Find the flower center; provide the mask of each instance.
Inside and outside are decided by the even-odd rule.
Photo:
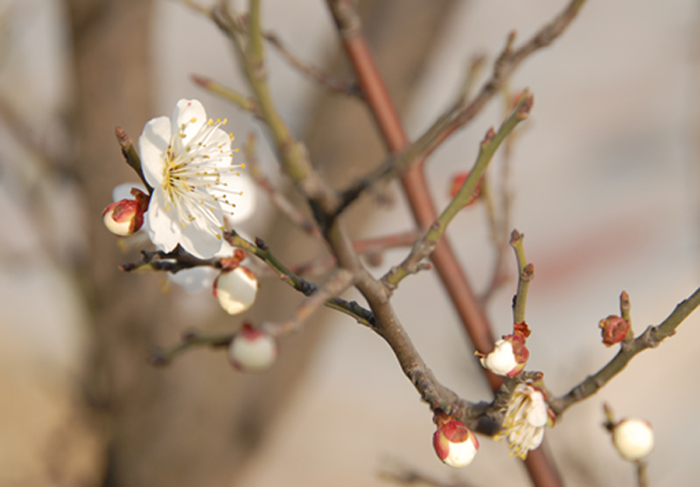
[[[183,228],[188,224],[200,219],[203,227],[220,238],[220,230],[224,230],[222,218],[219,212],[233,213],[234,204],[228,198],[233,195],[240,196],[241,191],[233,191],[228,187],[231,177],[241,175],[238,171],[241,166],[232,164],[233,153],[230,149],[230,142],[234,138],[219,128],[227,121],[210,120],[194,132],[192,126],[197,120],[193,118],[181,125],[171,139],[165,155],[164,171],[161,186],[167,196],[168,204],[164,210],[171,210],[170,204],[176,209],[179,222]]]

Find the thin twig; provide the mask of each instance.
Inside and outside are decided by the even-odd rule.
[[[228,101],[233,103],[243,110],[252,114],[257,118],[261,118],[262,115],[257,105],[253,99],[238,92],[215,81],[205,77],[197,75],[191,75],[191,79],[198,85],[211,93],[221,97]]]
[[[586,0],[571,0],[564,10],[545,26],[520,48],[513,50],[515,34],[511,33],[503,50],[495,62],[490,79],[485,83],[477,96],[467,106],[462,106],[463,98],[458,96],[454,104],[445,112],[413,143],[402,147],[394,153],[376,170],[350,185],[342,194],[343,203],[341,210],[349,205],[366,189],[382,179],[404,174],[411,166],[419,165],[457,130],[462,127],[480,113],[493,96],[498,93],[522,62],[538,50],[549,45],[562,34],[577,15]]]
[[[518,124],[527,118],[533,103],[533,96],[523,96],[521,101],[501,126],[497,133],[491,128],[480,146],[479,153],[475,163],[462,187],[442,213],[430,227],[422,239],[417,242],[408,257],[398,266],[391,269],[381,280],[391,289],[395,289],[399,282],[408,275],[417,271],[419,263],[433,252],[439,240],[456,214],[470,201],[472,194],[499,146]]]
[[[329,277],[325,283],[304,300],[291,317],[284,322],[276,323],[264,323],[260,325],[261,329],[273,336],[278,336],[299,330],[304,322],[319,308],[325,305],[331,300],[336,298],[350,287],[353,282],[353,274],[345,269],[336,269],[336,271]]]
[[[243,152],[248,168],[248,172],[255,183],[267,193],[272,202],[287,218],[298,226],[305,232],[314,237],[321,239],[322,236],[316,224],[308,218],[290,202],[288,198],[275,187],[272,182],[261,172],[256,153],[256,141],[255,134],[251,132],[248,136]]]
[[[316,82],[330,91],[360,98],[362,95],[356,83],[343,81],[323,71],[317,67],[302,61],[289,50],[275,33],[265,32],[264,37],[282,56],[291,66],[310,79]]]
[[[514,298],[513,305],[513,315],[514,323],[520,323],[525,322],[525,310],[529,285],[534,276],[534,266],[527,262],[523,245],[524,235],[513,229],[511,236],[510,244],[515,251],[518,268],[518,273],[519,277],[518,282],[517,292]]]
[[[558,416],[572,405],[593,395],[619,373],[623,370],[632,358],[644,350],[658,346],[662,340],[675,334],[676,329],[700,304],[700,288],[698,288],[689,298],[679,303],[671,314],[660,324],[654,327],[650,326],[628,346],[622,346],[613,359],[595,374],[587,378],[565,395],[549,401],[550,407]]]
[[[305,295],[309,296],[316,292],[319,287],[315,284],[306,280],[294,273],[277,259],[261,239],[257,239],[255,245],[234,232],[224,232],[224,238],[232,245],[242,249],[257,257],[263,261],[275,271],[277,272],[280,279]],[[350,302],[337,297],[326,301],[326,306],[339,311],[350,316],[359,323],[371,327],[375,327],[375,318],[372,312],[362,307],[354,301]]]
[[[176,356],[194,347],[204,347],[219,348],[228,347],[236,333],[229,333],[217,335],[203,335],[195,330],[189,330],[182,334],[181,342],[167,348],[156,347],[152,348],[149,355],[151,364],[157,366],[164,366],[169,365]]]

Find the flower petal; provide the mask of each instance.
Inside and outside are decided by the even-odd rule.
[[[177,103],[173,113],[172,122],[172,134],[178,133],[184,125],[184,137],[181,142],[186,145],[194,135],[198,133],[202,126],[207,123],[207,114],[202,104],[197,100],[180,99]]]
[[[163,177],[163,172],[166,161],[166,154],[171,137],[170,120],[166,117],[157,117],[147,122],[139,139],[139,147],[142,169],[145,178],[149,185],[155,188],[161,184]]]
[[[181,239],[181,228],[176,210],[168,199],[166,194],[158,185],[152,194],[148,209],[145,214],[143,227],[146,231],[150,239],[158,250],[170,251],[175,248]]]

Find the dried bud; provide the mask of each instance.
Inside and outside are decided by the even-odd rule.
[[[104,223],[108,230],[119,237],[125,237],[131,235],[140,229],[143,223],[144,214],[148,207],[149,197],[138,189],[134,188],[130,192],[136,199],[122,199],[111,204],[103,210],[102,215]]]
[[[456,420],[450,420],[439,426],[435,432],[433,438],[433,442],[434,448],[439,458],[447,465],[456,468],[461,468],[470,464],[475,456],[479,447],[479,443],[474,433],[470,430],[462,423]]]
[[[599,326],[604,344],[608,347],[621,342],[627,335],[630,326],[628,321],[616,315],[611,315],[599,322]]]
[[[455,197],[463,185],[469,175],[469,172],[458,172],[453,175],[451,180],[450,189],[450,197],[453,198]],[[465,206],[469,206],[476,202],[476,201],[480,195],[481,190],[482,180],[479,180],[469,200]]]
[[[254,372],[267,370],[275,361],[278,354],[278,346],[276,340],[270,335],[253,327],[249,324],[244,324],[241,330],[233,339],[230,344],[228,351],[228,357],[231,364],[237,369],[243,371],[250,371]]]
[[[620,421],[613,427],[612,434],[613,442],[620,455],[627,460],[632,461],[639,460],[647,456],[653,450],[654,442],[653,432],[651,424],[644,419],[636,418],[628,418]]]
[[[213,290],[213,294],[218,300],[222,308],[228,313],[233,315],[241,313],[250,308],[254,302],[256,297],[258,286],[258,280],[254,273],[246,267],[242,266],[238,266],[233,271],[222,271],[214,282]]]

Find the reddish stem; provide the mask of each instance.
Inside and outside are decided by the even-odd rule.
[[[350,2],[341,0],[342,11],[332,6],[338,26],[341,31],[344,47],[355,72],[358,84],[388,148],[391,153],[399,153],[408,146],[409,142],[392,101],[366,42],[358,26],[359,22]],[[475,349],[483,354],[492,350],[495,338],[489,322],[474,293],[463,269],[456,257],[447,237],[443,236],[432,254],[431,258]],[[423,155],[401,179],[402,186],[416,221],[422,229],[427,229],[438,216],[428,189],[423,171],[425,159]],[[541,449],[530,451],[525,462],[528,473],[534,484],[539,487],[559,487],[563,484],[557,470]],[[503,379],[484,369],[489,384],[494,392],[500,387]],[[339,12],[348,17],[340,19]]]

